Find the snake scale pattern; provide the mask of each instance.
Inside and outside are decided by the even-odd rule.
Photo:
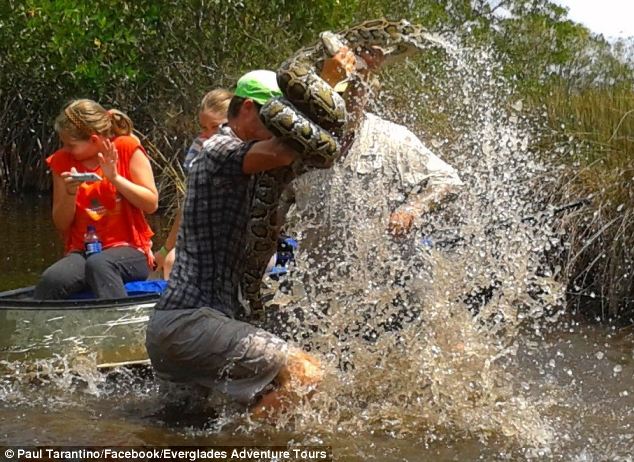
[[[277,72],[278,84],[284,96],[270,101],[261,108],[260,117],[269,130],[276,136],[281,138],[299,153],[297,160],[291,166],[259,174],[256,179],[251,217],[248,226],[247,267],[240,287],[247,315],[261,313],[264,308],[260,293],[262,279],[269,261],[276,250],[278,237],[284,222],[284,217],[280,207],[280,199],[284,191],[294,178],[312,169],[330,167],[340,155],[339,141],[344,134],[347,118],[345,101],[331,86],[319,77],[324,61],[338,52],[344,45],[357,54],[364,48],[379,47],[384,54],[383,65],[398,60],[415,51],[422,50],[432,42],[440,42],[437,38],[405,20],[395,21],[380,19],[365,22],[337,33],[323,32],[316,44],[301,49],[281,65]],[[360,82],[359,76],[354,73],[350,78],[350,82]]]

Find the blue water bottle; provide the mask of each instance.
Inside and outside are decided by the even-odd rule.
[[[86,233],[84,235],[84,244],[86,258],[91,255],[102,251],[102,244],[97,233],[94,225],[88,225]]]

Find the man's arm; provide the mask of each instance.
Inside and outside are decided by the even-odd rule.
[[[271,138],[271,139],[254,143],[245,154],[242,166],[243,173],[248,174],[252,174],[275,169],[281,167],[290,165],[294,160],[297,153],[291,148],[278,138]]]
[[[455,195],[459,189],[459,185],[449,184],[444,185],[434,185],[427,188],[423,191],[410,197],[404,204],[400,206],[391,214],[388,229],[390,233],[396,236],[407,234],[410,230],[418,217],[430,212],[449,197]]]
[[[392,131],[397,139],[401,140],[398,150],[391,159],[400,177],[402,189],[412,191],[406,198],[403,204],[394,210],[390,217],[389,231],[396,236],[409,232],[412,226],[417,226],[416,220],[425,214],[430,212],[438,205],[457,193],[462,188],[463,184],[456,170],[426,147],[419,138],[404,126],[394,125]]]
[[[245,156],[242,169],[244,174],[252,174],[277,168],[289,165],[293,162],[297,153],[277,138],[254,143]],[[353,71],[356,63],[355,55],[345,45],[336,55],[325,62],[322,70],[321,77],[333,87]],[[372,69],[379,66],[382,61],[382,56],[377,52],[372,53],[368,52],[364,58],[368,63],[366,67]]]

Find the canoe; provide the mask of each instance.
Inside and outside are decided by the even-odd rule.
[[[88,357],[98,365],[141,362],[147,359],[144,343],[146,326],[152,309],[160,296],[160,291],[145,292],[128,290],[128,297],[120,299],[96,299],[83,296],[68,300],[41,301],[32,299],[33,286],[0,293],[0,364],[4,364],[4,369],[10,368],[12,363],[32,364],[53,359],[64,361],[80,357]],[[145,281],[155,285],[155,281]]]
[[[121,365],[144,364],[148,362],[145,346],[145,332],[150,313],[167,284],[164,280],[136,281],[125,285],[129,296],[119,299],[95,299],[93,295],[86,292],[75,294],[69,300],[36,300],[32,298],[34,287],[28,287],[0,293],[0,376],[9,376],[22,367],[49,368],[54,361],[54,367],[70,367],[74,361],[88,359],[90,364],[100,369],[115,367]],[[272,279],[277,279],[287,273],[287,266],[275,266],[266,273]]]

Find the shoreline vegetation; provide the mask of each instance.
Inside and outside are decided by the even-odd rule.
[[[404,18],[425,25],[430,31],[451,32],[466,46],[485,49],[499,57],[501,74],[516,85],[515,96],[525,101],[525,110],[536,115],[544,125],[535,151],[565,172],[553,195],[559,203],[590,196],[592,204],[565,216],[559,225],[565,229],[571,246],[561,260],[562,274],[568,282],[569,304],[591,319],[629,324],[634,322],[634,41],[611,43],[566,18],[566,10],[545,0],[460,1],[424,2],[365,0],[299,2],[250,0],[218,2],[172,0],[168,2],[96,1],[64,0],[55,2],[6,0],[0,8],[0,195],[50,191],[50,179],[43,160],[58,147],[51,124],[60,107],[71,98],[88,97],[129,113],[154,162],[163,208],[170,208],[183,190],[180,158],[197,129],[195,122],[196,105],[204,91],[219,86],[230,86],[243,71],[254,68],[275,68],[281,60],[325,30],[337,30],[373,17]],[[423,68],[441,57],[432,53],[417,59]]]

